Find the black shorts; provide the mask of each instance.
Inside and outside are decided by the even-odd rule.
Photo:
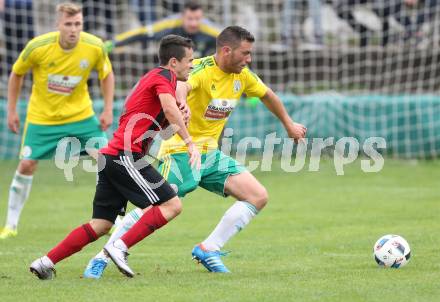
[[[114,222],[117,216],[126,206],[128,201],[132,202],[135,206],[143,209],[151,205],[158,205],[175,197],[176,193],[169,184],[155,168],[142,159],[140,154],[127,154],[122,153],[117,156],[113,156],[105,154],[99,154],[98,161],[98,177],[95,196],[93,203],[93,218],[100,219],[105,219],[109,221]]]

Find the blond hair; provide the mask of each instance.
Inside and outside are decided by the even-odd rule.
[[[74,16],[80,13],[82,13],[82,8],[80,5],[73,3],[69,2],[65,2],[58,5],[57,4],[56,11],[59,17],[64,13],[68,15],[69,16]]]

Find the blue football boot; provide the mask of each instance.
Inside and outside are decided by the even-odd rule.
[[[222,273],[231,273],[223,263],[220,257],[225,256],[229,253],[218,251],[206,251],[201,244],[195,246],[192,252],[193,259],[197,260],[198,262],[203,264],[203,266],[211,272]]]
[[[91,259],[86,268],[83,274],[84,279],[85,278],[100,279],[108,263],[109,262],[104,259],[100,258],[95,258]]]

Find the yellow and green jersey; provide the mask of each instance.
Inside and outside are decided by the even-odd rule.
[[[27,121],[35,124],[48,125],[54,125],[74,122],[88,118],[94,114],[90,97],[88,91],[87,81],[92,70],[97,70],[100,79],[104,79],[112,70],[112,66],[103,46],[103,42],[98,38],[85,32],[81,32],[79,41],[75,48],[68,50],[62,49],[59,43],[59,32],[51,32],[32,39],[26,46],[13,66],[13,72],[19,75],[25,75],[31,68],[33,72],[33,84],[27,114]]]
[[[195,143],[203,153],[213,150],[218,149],[218,140],[225,125],[230,115],[239,102],[242,95],[245,94],[249,97],[255,97],[262,98],[266,93],[268,88],[256,75],[247,68],[243,69],[240,74],[228,73],[223,72],[217,65],[213,56],[209,56],[200,59],[194,60],[194,68],[189,78],[188,83],[192,88],[187,98],[187,102],[191,111],[191,119],[188,128],[190,134]],[[184,143],[178,135],[175,135],[167,141],[163,141],[159,153],[159,157],[172,153],[185,152],[187,149]]]
[[[178,14],[156,22],[152,24],[136,29],[125,32],[116,36],[114,43],[115,48],[116,47],[124,46],[136,42],[158,41],[167,35],[172,34],[190,38],[194,44],[194,57],[200,57],[210,55],[216,52],[216,37],[219,35],[220,31],[215,24],[206,19],[203,19],[198,32],[191,34],[185,31],[182,22],[182,18],[180,14]]]

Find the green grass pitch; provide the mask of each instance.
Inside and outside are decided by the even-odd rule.
[[[191,260],[190,252],[193,246],[208,235],[233,200],[226,200],[200,189],[185,198],[183,213],[174,221],[132,249],[129,263],[138,275],[131,279],[124,278],[112,264],[99,281],[82,279],[81,275],[88,261],[103,245],[107,237],[100,239],[69,259],[57,265],[57,279],[43,283],[28,272],[28,266],[35,258],[44,254],[72,229],[90,218],[96,176],[76,168],[74,182],[67,182],[52,162],[42,162],[35,177],[30,198],[23,212],[18,238],[0,242],[0,301],[7,301],[284,301],[438,301],[440,294],[438,283],[440,279],[440,185],[440,161],[415,162],[386,159],[384,169],[379,173],[363,173],[358,161],[346,167],[346,176],[336,176],[331,160],[323,162],[319,172],[284,173],[279,167],[279,162],[273,163],[273,172],[257,172],[256,176],[268,189],[270,196],[269,204],[249,226],[229,242],[225,249],[233,251],[223,260],[233,273],[228,275],[211,274]],[[372,246],[379,237],[388,233],[400,234],[408,240],[412,249],[412,259],[406,267],[396,270],[378,268],[372,257]],[[3,160],[0,164],[0,219],[4,219],[9,185],[17,163]]]

